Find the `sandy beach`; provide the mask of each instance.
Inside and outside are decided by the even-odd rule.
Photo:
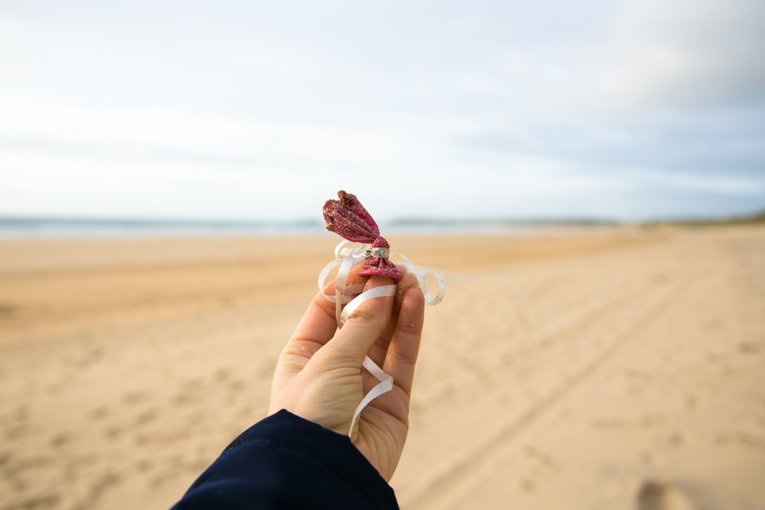
[[[404,510],[483,509],[765,509],[765,228],[691,228],[590,230],[510,236],[387,237],[393,246],[418,264],[446,270],[449,286],[445,302],[426,311],[425,334],[415,381],[410,436],[392,485]],[[274,361],[315,290],[317,272],[331,259],[336,238],[326,235],[264,238],[136,238],[0,240],[0,510],[168,508],[238,433],[265,416]]]

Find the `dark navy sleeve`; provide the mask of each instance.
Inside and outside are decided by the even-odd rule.
[[[399,509],[393,490],[348,438],[283,410],[252,426],[232,442],[214,463],[205,470],[172,510],[233,509],[239,510],[250,509],[327,509],[382,510]]]

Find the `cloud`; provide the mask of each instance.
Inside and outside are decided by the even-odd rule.
[[[636,107],[654,106],[658,104],[668,109],[703,108],[744,104],[762,104],[765,99],[765,64],[757,48],[765,47],[765,4],[755,0],[737,0],[729,3],[716,0],[685,0],[674,2],[661,2],[657,0],[631,1],[625,3],[614,24],[614,53],[618,58],[606,72],[606,91],[624,99],[633,101]]]
[[[0,112],[0,174],[6,184],[0,190],[0,212],[137,216],[230,217],[312,216],[316,205],[342,186],[368,198],[384,216],[577,215],[640,217],[668,214],[722,214],[765,205],[765,61],[758,54],[765,45],[765,6],[754,0],[567,2],[482,2],[476,5],[436,2],[388,2],[384,4],[225,2],[218,6],[133,3],[4,4],[0,18]]]

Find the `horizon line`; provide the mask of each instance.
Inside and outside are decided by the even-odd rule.
[[[634,225],[674,222],[684,223],[746,221],[765,219],[765,206],[749,213],[712,215],[668,215],[642,219],[623,219],[605,216],[585,215],[565,215],[494,216],[462,218],[456,217],[416,216],[401,216],[378,222],[393,226],[413,227],[422,226],[457,226],[551,224]],[[279,219],[224,219],[202,218],[146,217],[112,216],[14,214],[0,213],[0,222],[19,223],[45,222],[51,224],[109,225],[140,226],[169,226],[272,227],[281,225],[292,227],[323,227],[323,221],[313,218]]]

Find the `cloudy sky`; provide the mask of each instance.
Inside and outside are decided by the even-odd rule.
[[[355,193],[379,216],[484,217],[589,216],[635,219],[685,215],[720,215],[765,209],[765,3],[760,0],[482,1],[289,2],[217,1],[140,2],[2,1],[0,14],[0,215],[241,219],[316,218],[320,205],[342,187]]]

